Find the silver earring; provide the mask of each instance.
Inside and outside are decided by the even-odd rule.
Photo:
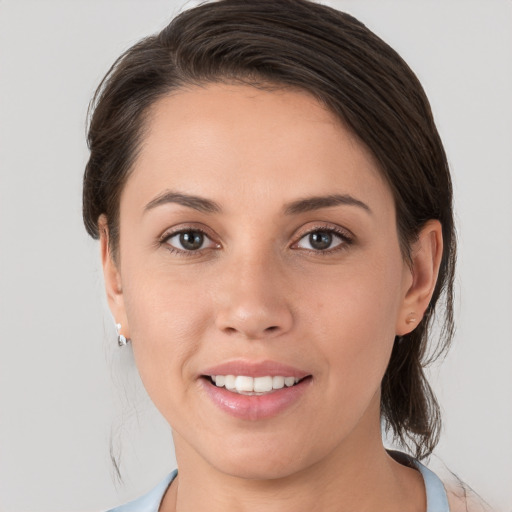
[[[118,345],[121,347],[126,346],[127,344],[130,340],[120,333],[121,325],[120,323],[116,323],[116,328],[118,336]]]

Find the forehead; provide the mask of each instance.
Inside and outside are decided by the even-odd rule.
[[[343,124],[336,116],[311,95],[303,91],[284,89],[268,91],[245,85],[213,84],[179,90],[160,99],[153,105],[147,118],[142,145],[127,186],[137,191],[137,197],[154,195],[166,188],[199,195],[214,196],[218,202],[229,201],[233,204],[236,193],[242,203],[275,200],[280,203],[302,196],[350,192],[365,196],[379,194],[390,195],[371,153]]]

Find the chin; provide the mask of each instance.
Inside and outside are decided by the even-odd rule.
[[[221,461],[216,466],[217,470],[232,477],[249,480],[276,480],[286,478],[293,474],[299,472],[302,468],[299,461],[295,460],[288,464],[283,461],[265,460],[264,456],[255,456],[251,459],[239,460],[231,460],[227,459]]]
[[[211,453],[209,459],[211,464],[219,471],[232,477],[253,480],[273,480],[285,478],[297,473],[314,463],[313,457],[304,452],[304,445],[313,448],[297,436],[292,436],[288,434],[287,438],[262,439],[240,440],[232,443],[228,446],[219,446],[215,453]],[[316,458],[320,458],[323,451],[318,446],[314,451]]]

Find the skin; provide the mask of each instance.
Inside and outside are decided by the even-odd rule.
[[[160,99],[151,109],[143,145],[120,199],[120,245],[117,259],[109,252],[106,219],[100,218],[102,256],[109,306],[124,335],[131,338],[136,363],[147,392],[172,427],[180,475],[166,494],[160,510],[285,511],[425,511],[424,487],[419,473],[394,462],[383,448],[380,430],[380,386],[395,338],[412,330],[418,324],[434,290],[442,249],[441,225],[429,220],[412,249],[412,267],[407,264],[400,252],[392,194],[369,151],[327,110],[305,92],[287,90],[268,92],[247,86],[220,84],[186,89]],[[199,375],[202,369],[236,358],[252,361],[275,360],[312,374],[310,386],[297,402],[275,417],[253,421],[234,418],[216,407],[202,390]],[[284,211],[286,205],[301,199],[347,193],[368,207],[343,204],[290,214]],[[173,202],[146,209],[151,200],[170,190],[216,201],[221,212],[203,212]],[[182,229],[203,229],[207,235],[201,250],[185,252],[177,237],[162,239]],[[339,230],[328,250],[315,250],[309,243],[310,231]]]

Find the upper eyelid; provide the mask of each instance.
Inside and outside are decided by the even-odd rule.
[[[328,231],[333,233],[343,238],[351,240],[355,239],[355,235],[349,230],[340,226],[335,226],[321,223],[302,230],[301,228],[295,238],[295,243],[304,237],[312,233],[319,231]]]
[[[222,248],[222,245],[217,241],[215,237],[210,235],[209,230],[205,228],[190,224],[183,224],[178,227],[167,228],[156,240],[155,245],[156,248],[164,248],[177,256],[179,255],[184,256],[191,257],[195,255],[196,257],[208,251],[216,250]],[[171,239],[187,231],[194,231],[199,232],[205,236],[208,239],[210,246],[201,248],[196,250],[189,250],[175,246],[170,240]]]
[[[215,237],[208,228],[192,224],[184,224],[177,227],[169,228],[165,230],[158,238],[160,242],[162,242],[172,237],[184,232],[191,231],[197,231],[208,237],[210,240],[218,242]]]
[[[319,231],[329,231],[340,237],[346,241],[352,241],[355,239],[355,235],[348,229],[337,225],[335,226],[326,222],[313,223],[312,227],[300,228],[296,231],[290,246],[297,244],[301,239],[310,234]],[[205,226],[192,223],[185,223],[176,227],[166,229],[158,238],[159,243],[163,243],[170,238],[186,231],[196,231],[200,232],[220,247],[222,245],[218,237],[211,233],[211,230]]]
[[[200,228],[183,226],[181,228],[172,230],[172,229],[164,231],[163,235],[158,240],[157,247],[165,246],[167,250],[177,255],[190,257],[202,255],[206,251],[216,250],[222,247],[220,243],[218,242],[203,229]],[[188,250],[184,248],[177,247],[168,241],[171,239],[187,231],[192,231],[199,232],[209,240],[210,246],[195,250]]]

